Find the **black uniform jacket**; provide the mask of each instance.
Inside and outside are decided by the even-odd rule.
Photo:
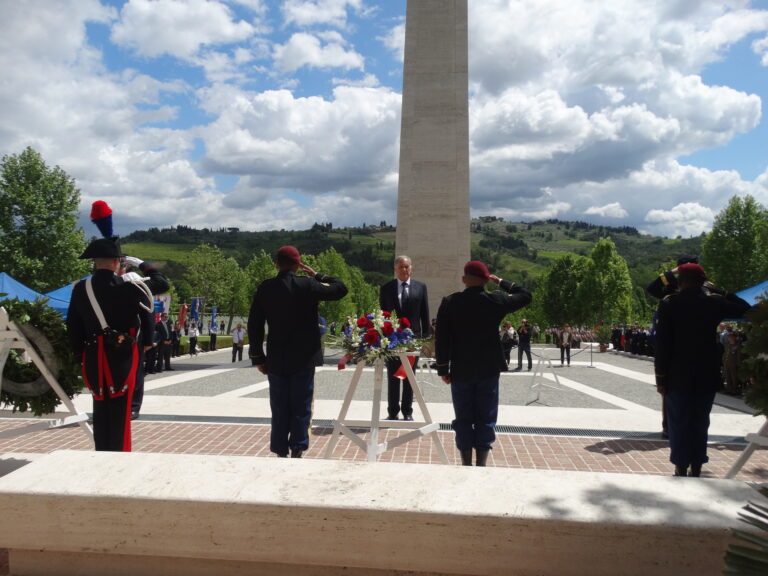
[[[398,318],[407,318],[411,324],[411,328],[416,338],[424,338],[431,335],[431,325],[429,313],[427,288],[424,283],[410,279],[409,286],[409,298],[405,309],[401,308],[399,296],[401,288],[401,282],[396,278],[380,286],[380,307],[382,311],[395,312]]]
[[[71,350],[78,361],[82,363],[85,382],[97,399],[102,398],[107,388],[111,397],[127,392],[131,380],[135,375],[141,345],[151,345],[154,333],[154,315],[141,306],[142,304],[151,310],[153,303],[143,290],[108,270],[96,270],[92,277],[92,283],[95,296],[102,310],[109,328],[117,332],[130,335],[135,342],[115,348],[105,340],[102,329],[85,289],[85,279],[74,285],[67,316],[67,327]]]
[[[334,278],[320,274],[313,277],[297,276],[292,271],[281,271],[276,277],[263,281],[259,286],[253,299],[248,320],[249,354],[256,365],[266,364],[268,372],[276,374],[289,374],[314,365],[314,359],[321,351],[321,341],[318,326],[318,302],[341,300],[349,291],[342,282]],[[264,355],[265,321],[268,325],[267,351]]]
[[[468,287],[462,292],[457,292],[444,298],[438,311],[436,335],[436,357],[439,375],[450,375],[451,379],[461,381],[497,376],[506,366],[499,334],[499,324],[506,315],[530,304],[532,297],[530,291],[503,279],[499,286],[507,293],[498,290],[491,293],[485,291],[483,287]]]
[[[666,297],[659,305],[656,337],[655,368],[657,385],[669,387],[684,387],[705,391],[715,391],[721,384],[720,372],[721,356],[718,346],[717,327],[726,318],[741,318],[750,307],[746,301],[732,294],[722,295],[709,293],[700,288],[682,290]]]

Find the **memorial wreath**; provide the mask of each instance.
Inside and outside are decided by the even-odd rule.
[[[43,301],[27,302],[14,299],[0,300],[0,305],[8,312],[9,318],[17,324],[20,330],[39,354],[66,394],[71,398],[83,389],[80,366],[75,362],[70,349],[64,323],[60,314]],[[61,401],[34,364],[27,361],[19,350],[11,350],[2,372],[2,391],[0,400],[4,406],[12,405],[14,411],[25,412],[30,411],[36,416],[52,413]]]
[[[347,352],[339,363],[339,369],[343,369],[347,362],[351,360],[358,362],[370,363],[378,359],[387,359],[395,357],[400,353],[416,351],[421,349],[423,342],[415,337],[407,318],[398,318],[394,313],[378,310],[378,311],[362,316],[353,324],[345,327],[342,335],[328,343],[338,345]]]

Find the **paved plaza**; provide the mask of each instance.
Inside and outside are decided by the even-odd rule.
[[[560,367],[558,349],[535,346],[533,371],[502,373],[497,442],[488,463],[492,466],[524,468],[671,475],[667,442],[661,438],[660,398],[655,391],[652,362],[648,358],[575,349],[570,367]],[[268,449],[270,413],[266,378],[246,361],[232,363],[229,349],[173,359],[174,371],[148,376],[141,418],[133,423],[134,451],[274,457]],[[744,435],[758,430],[761,423],[739,399],[719,394],[712,414],[710,462],[704,469],[704,477],[723,477],[745,446]],[[322,458],[355,367],[340,371],[335,367],[339,356],[327,349],[326,365],[318,369],[311,443],[305,458]],[[77,425],[0,440],[0,453],[46,453],[61,449],[92,450],[89,440]],[[441,424],[438,435],[452,464],[459,461],[450,428],[453,412],[448,388],[422,360],[416,374],[433,420]],[[379,462],[440,463],[433,441],[422,437],[380,455]],[[366,368],[351,405],[348,418],[370,421],[372,410],[373,368]],[[736,478],[768,481],[768,451],[759,449]],[[350,460],[366,460],[364,452],[346,438],[340,440],[332,457]],[[5,412],[0,420],[0,431],[23,425],[27,419]],[[387,442],[405,432],[397,429],[380,430],[379,442]],[[91,412],[91,398],[83,394],[74,400],[80,410]],[[417,406],[414,415],[417,421],[422,417]],[[379,413],[386,415],[385,399]],[[367,431],[359,430],[364,439]]]

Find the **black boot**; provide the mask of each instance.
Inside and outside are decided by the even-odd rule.
[[[300,448],[292,448],[291,451],[291,458],[302,458],[303,450]]]
[[[702,468],[702,464],[692,464],[691,467],[689,476],[694,477],[700,477]]]
[[[476,466],[481,467],[485,467],[489,453],[490,453],[490,449],[476,449]]]
[[[675,467],[675,471],[674,476],[679,477],[684,477],[688,476],[687,471],[687,466],[683,466],[677,465]]]
[[[467,450],[461,450],[460,453],[461,458],[462,466],[472,466],[472,449]]]

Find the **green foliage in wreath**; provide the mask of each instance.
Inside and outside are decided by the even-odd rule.
[[[750,323],[747,333],[747,339],[743,348],[745,355],[741,370],[741,376],[750,384],[746,387],[744,399],[746,403],[756,410],[757,414],[768,416],[768,300],[763,300],[748,311],[745,317]]]
[[[45,346],[54,356],[58,367],[54,372],[61,387],[70,398],[83,389],[80,366],[74,361],[69,345],[65,325],[61,315],[42,301],[26,302],[15,299],[0,300],[0,304],[8,313],[10,318],[24,331],[31,326],[36,335],[40,333],[48,340]],[[23,362],[19,351],[11,350],[2,372],[3,384],[0,399],[4,407],[12,405],[14,411],[25,412],[30,411],[36,416],[52,413],[61,401],[54,391],[47,384],[40,389],[41,375],[34,363]],[[44,356],[42,343],[27,335],[35,349]],[[29,385],[29,392],[19,393],[15,389]]]

